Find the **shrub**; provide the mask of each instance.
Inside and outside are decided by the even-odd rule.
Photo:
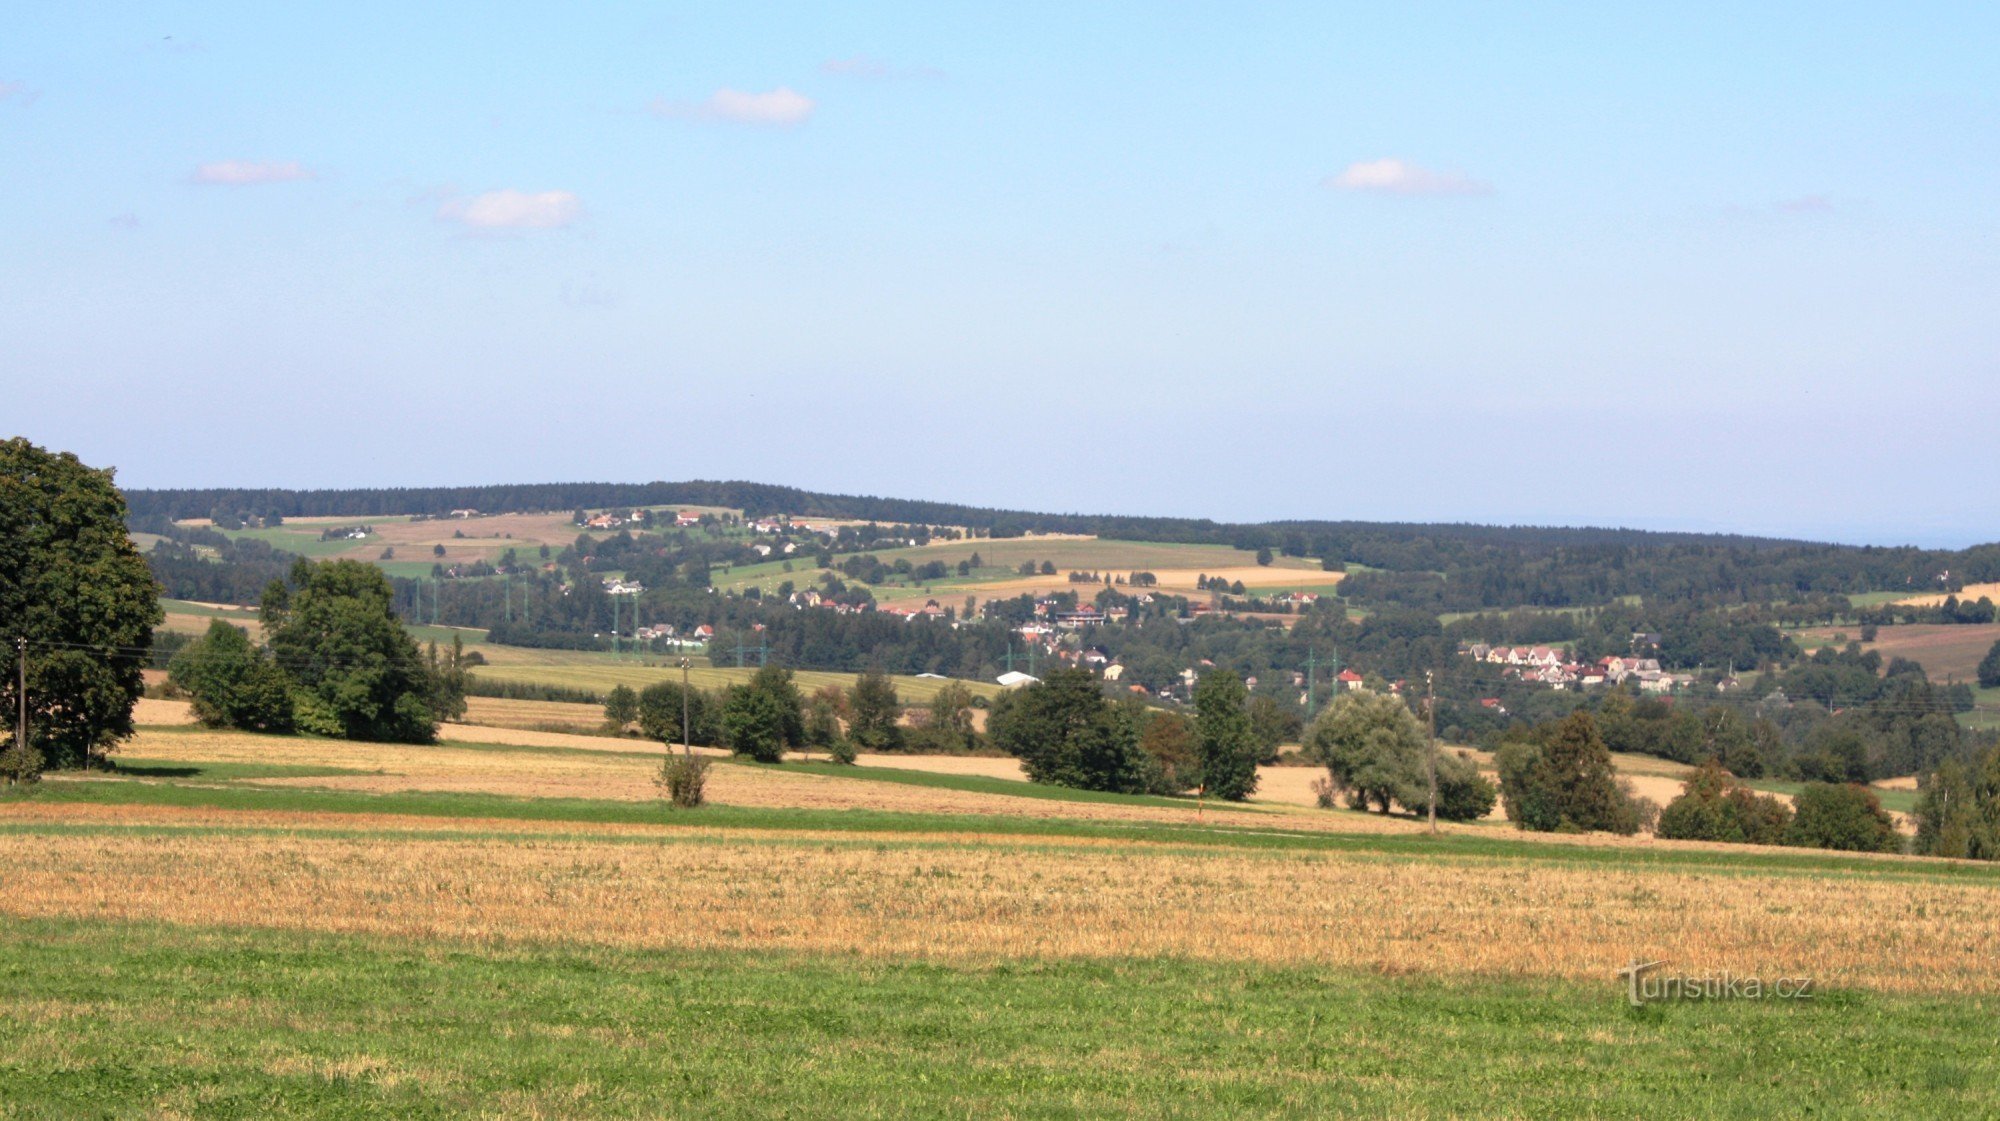
[[[31,785],[40,781],[41,772],[45,762],[39,751],[29,745],[15,744],[0,752],[0,782],[9,785]]]
[[[1786,844],[1845,851],[1876,852],[1895,852],[1901,849],[1901,839],[1874,792],[1855,784],[1814,783],[1805,787],[1796,798],[1795,814],[1786,835]]]
[[[703,804],[710,762],[706,757],[687,753],[668,755],[655,782],[673,806],[680,808],[694,808]]]
[[[1782,844],[1792,817],[1792,810],[1776,797],[1761,796],[1740,784],[1713,758],[1685,781],[1682,794],[1673,800],[1659,815],[1657,833],[1661,838],[1716,841],[1734,843]]]
[[[832,762],[842,765],[852,765],[856,762],[857,750],[852,740],[842,736],[836,736],[830,743],[826,745]]]

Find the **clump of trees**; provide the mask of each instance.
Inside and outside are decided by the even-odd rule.
[[[1146,789],[1146,770],[1138,744],[1140,733],[1129,713],[1106,701],[1096,675],[1079,668],[1060,668],[1048,673],[1040,682],[1004,695],[989,717],[989,736],[995,745],[1020,759],[1030,781],[1101,791],[1138,792]]]
[[[1742,785],[1713,757],[1684,782],[1683,793],[1662,809],[1656,832],[1661,838],[1776,845],[1785,843],[1793,817],[1792,809],[1776,797],[1759,794]]]
[[[1616,779],[1610,754],[1590,713],[1580,709],[1560,721],[1533,729],[1529,738],[1505,742],[1496,755],[1506,816],[1521,829],[1548,832],[1608,832],[1631,835],[1645,825],[1654,804],[1639,798]]]
[[[1922,791],[1914,813],[1917,825],[1914,850],[1927,855],[1985,860],[2000,860],[2000,744],[1989,745],[1970,765],[1948,759],[1923,780]]]
[[[746,685],[731,685],[723,691],[719,721],[723,744],[736,753],[767,763],[780,762],[786,751],[802,747],[806,742],[803,698],[794,683],[791,671],[775,664],[765,664]]]
[[[1350,690],[1337,696],[1313,723],[1304,746],[1308,755],[1327,769],[1329,791],[1344,795],[1351,808],[1388,813],[1395,804],[1412,813],[1425,813],[1431,797],[1429,743],[1424,729],[1399,696]],[[1448,820],[1476,820],[1491,811],[1497,792],[1468,758],[1441,753],[1435,760],[1438,816]]]
[[[390,583],[376,567],[352,560],[315,564],[300,559],[284,581],[274,582],[265,590],[260,610],[266,649],[253,648],[244,632],[217,619],[202,638],[184,647],[169,664],[170,679],[190,695],[196,716],[211,726],[312,734],[382,742],[428,743],[434,740],[438,721],[463,716],[469,657],[458,640],[442,657],[434,644],[427,659],[393,614]]]
[[[1806,786],[1796,798],[1792,823],[1786,833],[1786,843],[1798,846],[1861,852],[1897,852],[1902,850],[1902,841],[1889,815],[1881,806],[1875,792],[1857,784],[1813,783]]]
[[[204,636],[182,647],[169,662],[169,681],[189,695],[194,716],[209,727],[231,727],[271,733],[292,732],[294,725],[292,686],[289,676],[272,661],[267,652],[254,646],[244,630],[219,618],[212,620]]]
[[[708,693],[696,688],[682,686],[679,682],[665,681],[649,685],[638,693],[636,719],[643,736],[668,744],[680,743],[689,746],[713,746],[720,742],[719,708]],[[685,738],[683,734],[684,720],[686,725]]]

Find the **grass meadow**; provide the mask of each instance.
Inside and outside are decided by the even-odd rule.
[[[323,1117],[1414,1116],[1962,1116],[1991,1110],[2000,1082],[1989,1026],[2000,1000],[2000,868],[1957,862],[1596,837],[1531,838],[1494,825],[1453,826],[1435,837],[1410,820],[1257,801],[1239,807],[1039,788],[989,775],[804,761],[768,766],[717,759],[707,807],[670,811],[651,784],[663,748],[636,740],[457,725],[437,746],[379,745],[150,725],[123,748],[115,771],[59,776],[0,801],[0,1116]],[[1615,970],[1633,959],[1668,959],[1676,969],[1816,980],[1813,1000],[1679,1002],[1631,1008]]]

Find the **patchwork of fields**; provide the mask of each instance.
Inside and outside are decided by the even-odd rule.
[[[438,746],[379,745],[215,732],[179,723],[172,703],[153,702],[114,774],[54,777],[29,793],[0,796],[0,1111],[207,1116],[408,1115],[637,1116],[1175,1115],[1771,1114],[1821,1100],[1858,1113],[1969,1114],[2000,1090],[2000,1066],[1982,1026],[2000,1004],[2000,869],[1942,861],[1593,837],[1529,839],[1497,825],[1454,826],[1433,838],[1414,821],[1271,802],[1232,806],[1032,788],[981,759],[756,765],[718,759],[706,808],[672,812],[652,789],[662,748],[627,739],[460,725]],[[1629,1007],[1614,971],[1631,960],[1668,959],[1676,969],[1815,979],[1812,1002],[1727,1001]]]

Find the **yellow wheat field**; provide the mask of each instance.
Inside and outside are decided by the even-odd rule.
[[[364,933],[495,943],[794,950],[979,963],[1021,958],[1158,956],[1371,969],[1394,973],[1508,975],[1603,980],[1636,955],[1686,968],[1817,978],[1822,985],[1940,993],[2000,993],[2000,896],[1990,886],[1933,881],[1543,866],[1503,860],[1399,860],[1359,855],[1217,852],[997,841],[943,847],[861,841],[850,836],[756,838],[711,834],[673,845],[525,836],[504,841],[431,835],[363,837],[239,833],[134,836],[113,832],[71,837],[59,846],[26,831],[0,835],[0,867],[7,869],[0,914]]]

